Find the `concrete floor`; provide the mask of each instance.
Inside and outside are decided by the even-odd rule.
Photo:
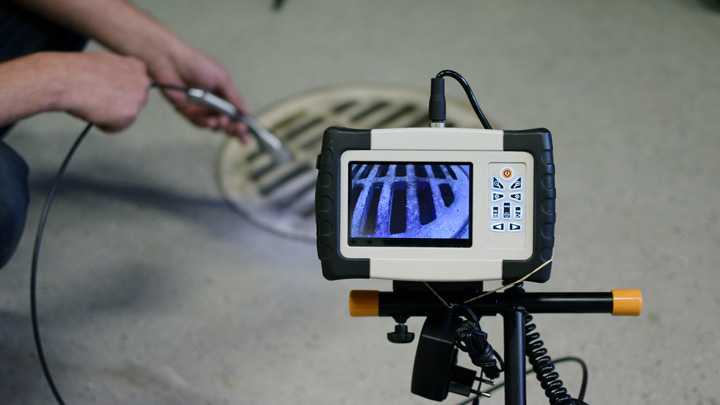
[[[552,357],[580,356],[591,365],[587,402],[593,404],[718,404],[720,400],[720,256],[719,203],[720,99],[720,6],[712,0],[620,1],[349,1],[289,0],[279,13],[271,11],[271,1],[137,0],[138,4],[226,65],[255,111],[306,91],[337,84],[390,84],[424,89],[437,71],[451,67],[468,77],[488,117],[501,128],[516,129],[544,126],[553,131],[558,187],[555,264],[548,284],[526,286],[529,291],[605,291],[615,288],[642,288],[646,306],[640,318],[615,318],[603,315],[542,315],[535,318]],[[313,244],[281,237],[257,227],[227,206],[213,176],[223,137],[193,129],[155,93],[135,125],[120,135],[108,136],[95,132],[82,145],[68,171],[46,229],[39,275],[39,313],[46,353],[59,388],[68,404],[386,404],[430,404],[409,392],[415,345],[391,345],[384,336],[393,326],[391,319],[350,319],[346,312],[349,289],[390,289],[390,282],[323,280]],[[31,165],[31,203],[26,232],[13,260],[0,273],[0,404],[53,404],[36,357],[30,328],[28,288],[32,245],[41,206],[54,173],[84,123],[62,114],[47,114],[22,122],[6,139]],[[572,394],[579,390],[579,371],[575,365],[561,365],[559,371]],[[487,318],[483,323],[497,349],[502,347],[501,319]],[[534,379],[529,384],[530,404],[546,403]],[[410,319],[410,329],[419,332],[423,319]],[[448,82],[448,92],[460,98],[460,87]],[[503,404],[502,394],[486,403]]]

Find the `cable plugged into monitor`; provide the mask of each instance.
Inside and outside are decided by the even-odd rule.
[[[443,70],[436,75],[436,77],[431,79],[431,93],[429,103],[430,127],[444,127],[446,119],[446,103],[444,87],[444,77],[451,77],[460,83],[468,98],[477,116],[485,129],[493,129],[485,116],[467,80],[461,75],[455,71],[451,70]]]

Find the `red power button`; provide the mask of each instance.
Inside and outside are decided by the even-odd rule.
[[[511,168],[507,167],[505,168],[503,168],[501,172],[501,176],[506,180],[508,180],[512,178],[513,176],[513,172]]]

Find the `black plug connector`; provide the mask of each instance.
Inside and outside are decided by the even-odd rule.
[[[457,72],[450,70],[443,70],[437,74],[435,78],[431,80],[430,116],[431,122],[431,126],[438,127],[444,127],[445,115],[445,102],[443,77],[450,76],[459,82],[463,88],[475,112],[485,129],[493,129],[484,115],[467,81]]]
[[[429,116],[431,123],[430,125],[436,127],[444,127],[446,118],[446,103],[444,85],[444,77],[436,77],[431,79],[431,93],[429,103]]]

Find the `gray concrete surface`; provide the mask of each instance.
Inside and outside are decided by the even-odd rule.
[[[712,0],[616,1],[346,1],[288,0],[280,13],[271,12],[270,1],[144,0],[138,4],[226,65],[255,110],[306,91],[335,84],[387,84],[425,88],[435,72],[448,67],[463,73],[472,84],[488,117],[503,128],[548,127],[554,134],[558,192],[555,265],[549,283],[526,286],[531,291],[606,291],[613,288],[641,288],[644,294],[645,310],[640,318],[615,318],[603,315],[542,315],[535,318],[552,357],[580,356],[591,365],[587,402],[594,404],[717,404],[720,400],[719,196],[720,6]],[[67,404],[430,404],[408,392],[415,346],[390,345],[384,336],[392,327],[391,319],[351,319],[346,315],[349,289],[390,288],[388,281],[324,281],[312,244],[283,238],[259,228],[232,210],[219,193],[214,171],[223,138],[191,128],[156,93],[133,128],[113,137],[94,132],[79,149],[53,208],[45,235],[39,278],[40,324],[48,359]],[[30,163],[32,198],[26,232],[13,260],[0,273],[0,404],[49,404],[54,402],[41,373],[32,342],[28,291],[32,243],[41,205],[55,171],[83,123],[63,114],[47,114],[22,122],[7,139]],[[558,367],[571,392],[579,389],[579,370],[571,364]],[[483,324],[497,348],[502,348],[501,320],[488,317]],[[546,403],[535,381],[529,383],[530,404]],[[419,333],[422,319],[410,319],[410,328]],[[459,87],[448,83],[450,95],[461,96]],[[501,395],[485,403],[503,403]]]

